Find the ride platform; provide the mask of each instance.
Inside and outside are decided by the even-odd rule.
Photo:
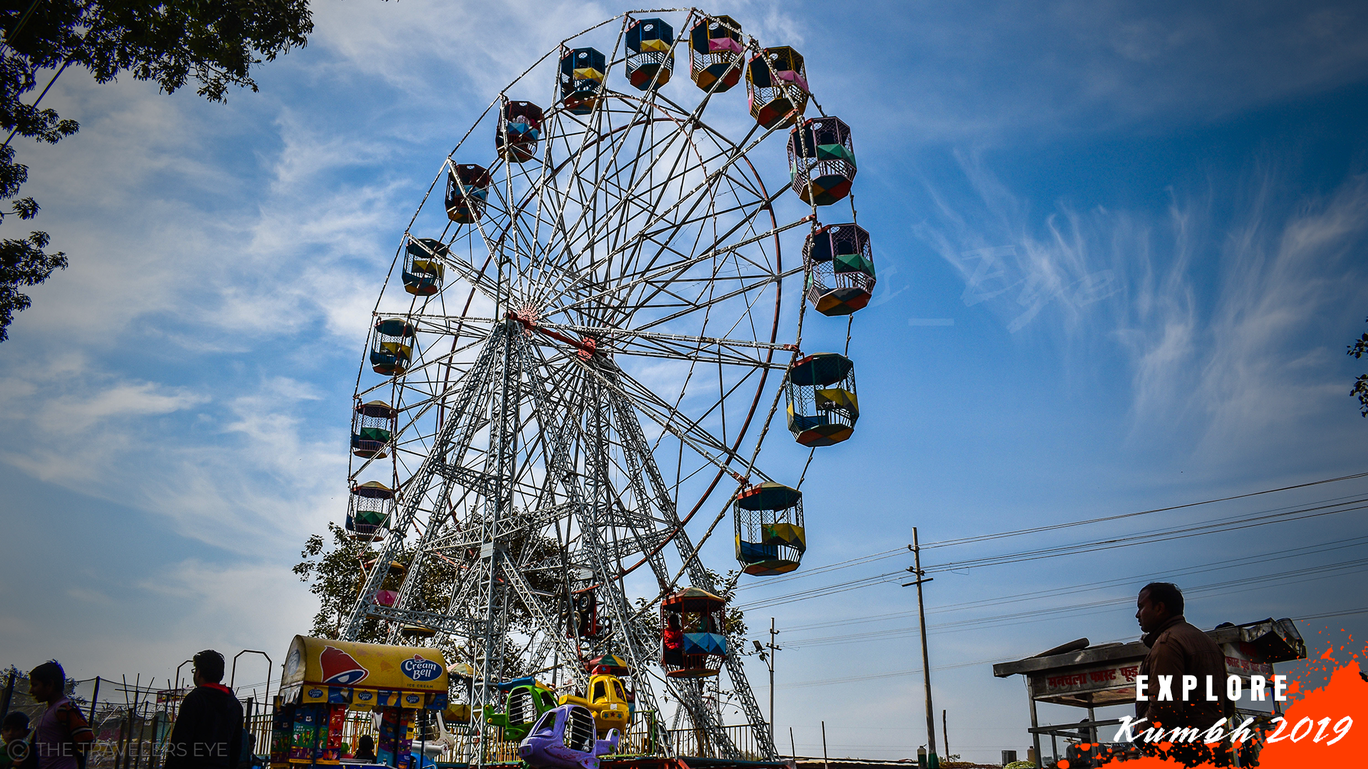
[[[608,758],[602,760],[600,769],[796,769],[793,761],[753,761],[700,757],[689,757],[641,756]],[[527,766],[520,761],[510,762],[488,762],[483,765],[492,769],[516,769]],[[470,763],[436,763],[437,769],[469,769]]]

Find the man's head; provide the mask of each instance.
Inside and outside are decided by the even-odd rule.
[[[1143,632],[1148,633],[1153,632],[1170,619],[1182,615],[1184,610],[1184,600],[1180,589],[1173,583],[1153,582],[1142,588],[1137,597],[1137,610],[1136,617]]]
[[[215,650],[205,650],[194,655],[193,660],[194,679],[196,684],[215,683],[220,683],[224,674],[225,662],[223,656]]]
[[[6,715],[0,725],[0,736],[7,743],[22,739],[29,729],[29,719],[26,713],[19,711],[13,711]]]
[[[55,701],[61,697],[65,687],[65,676],[64,671],[60,664],[53,659],[36,667],[29,672],[30,694],[39,701],[50,703]]]

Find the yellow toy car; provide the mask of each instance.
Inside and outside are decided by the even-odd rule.
[[[620,679],[614,675],[600,674],[591,676],[588,697],[567,694],[559,698],[559,705],[576,704],[586,707],[594,716],[596,732],[599,738],[605,738],[610,729],[617,729],[620,734],[625,734],[630,718],[631,707],[628,702]]]

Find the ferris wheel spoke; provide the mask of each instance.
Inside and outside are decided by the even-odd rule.
[[[671,314],[649,320],[636,326],[637,331],[642,331],[669,323],[697,312],[742,296],[767,284],[776,283],[787,277],[803,272],[803,267],[798,266],[752,284],[703,301]]]
[[[612,347],[614,354],[639,355],[694,360],[706,349],[715,348],[717,352],[726,351],[730,356],[718,360],[734,365],[779,368],[767,359],[762,360],[746,356],[746,350],[797,352],[796,345],[785,343],[773,343],[741,339],[720,338],[701,336],[561,324],[545,323],[542,327],[590,336],[603,342],[617,342]],[[633,342],[651,344],[650,348],[630,347]]]
[[[630,401],[635,412],[648,418],[662,429],[668,432],[703,459],[738,479],[744,476],[731,467],[732,462],[740,459],[734,451],[695,421],[684,415],[681,410],[662,400],[650,389],[642,385],[620,369],[614,371],[612,379],[600,372],[590,369],[591,373],[610,390]]]
[[[811,220],[809,216],[797,221],[774,227],[766,231],[732,244],[711,248],[694,257],[686,258],[680,253],[681,261],[644,269],[626,276],[624,281],[585,297],[576,299],[568,303],[548,308],[547,313],[567,311],[591,301],[605,301],[613,296],[622,294],[642,285],[659,281],[666,283],[681,280],[690,268],[776,236],[785,231],[804,224]],[[765,281],[794,274],[800,270],[793,269],[777,276],[772,273],[754,276],[755,281]],[[567,290],[577,287],[572,283],[566,286]],[[756,264],[761,270],[766,268],[762,265]],[[709,278],[698,278],[703,281]]]
[[[686,260],[689,266],[707,261],[704,257],[713,255],[736,254],[742,246],[757,243],[768,237],[777,236],[778,232],[798,226],[802,221],[772,228],[764,234],[745,239],[741,243],[728,246],[720,245],[742,228],[748,226],[761,211],[766,209],[762,206],[757,205],[746,219],[734,225],[726,232],[715,239],[713,245],[703,250],[703,257],[699,257],[697,262]],[[637,306],[648,305],[652,297],[664,290],[666,282],[657,286],[656,290],[636,301]],[[659,268],[672,278],[679,277],[681,270],[674,264],[668,264]],[[653,272],[656,268],[654,262],[667,250],[663,246],[646,266],[646,270]],[[637,280],[627,282],[633,287],[643,284],[655,285],[654,280]],[[751,262],[762,270],[772,270],[769,265]]]
[[[613,214],[617,213],[615,209],[629,204],[635,200],[632,195],[621,195],[614,208],[607,211],[609,215],[600,220],[604,223],[601,236],[589,237],[590,244],[595,244],[604,237],[611,234],[615,234],[622,228],[610,226],[613,222]],[[587,215],[593,210],[591,206],[581,206],[580,218],[568,231],[572,234],[578,230],[578,223],[585,220]],[[669,187],[674,178],[673,171],[677,169],[679,158],[675,157],[675,165],[670,176],[658,185],[663,194]],[[642,178],[647,178],[644,174]]]

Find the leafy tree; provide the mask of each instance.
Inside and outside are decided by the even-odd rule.
[[[340,636],[343,622],[348,618],[365,580],[364,563],[374,558],[374,554],[364,545],[354,540],[337,523],[329,522],[328,526],[332,547],[325,552],[325,538],[316,534],[309,537],[301,553],[302,561],[292,568],[301,581],[312,581],[310,592],[319,597],[320,607],[313,619],[310,634],[316,637],[335,639]],[[368,642],[384,642],[385,631],[376,618],[368,618],[357,640]],[[396,589],[398,580],[393,576],[388,576],[382,585],[383,589]]]
[[[366,579],[364,567],[376,558],[376,553],[361,543],[352,539],[346,531],[335,523],[328,522],[333,547],[325,552],[323,536],[311,535],[300,554],[304,561],[292,568],[302,581],[313,580],[309,590],[320,598],[320,607],[313,620],[311,634],[318,637],[335,639],[339,637]],[[420,605],[444,607],[455,585],[457,573],[455,566],[439,559],[428,559],[420,577],[422,583],[417,587]],[[386,641],[387,629],[376,617],[366,617],[356,640],[381,644]],[[390,573],[381,582],[381,589],[398,590],[403,580],[402,575]],[[414,550],[405,546],[394,559],[406,568],[413,562]],[[449,654],[453,649],[442,645],[439,638],[439,645]],[[381,564],[375,564],[372,568],[388,568]]]
[[[99,83],[107,83],[126,71],[138,80],[155,81],[168,95],[194,80],[200,96],[221,103],[230,87],[258,88],[251,76],[251,67],[306,44],[312,25],[308,0],[0,0],[0,23],[6,36],[0,54],[0,127],[10,132],[0,149],[0,201],[13,200],[9,211],[0,211],[0,224],[10,215],[26,221],[35,218],[40,206],[30,197],[16,198],[29,173],[26,165],[16,162],[12,141],[17,136],[54,144],[78,131],[80,125],[38,105],[56,78],[72,64],[86,68]],[[35,230],[26,237],[0,239],[0,341],[4,341],[14,313],[28,308],[32,302],[20,289],[44,282],[54,270],[68,266],[64,252],[48,253],[49,235]],[[41,72],[48,84],[29,104],[23,98],[38,87]]]
[[[310,535],[301,553],[302,561],[292,568],[301,581],[310,582],[310,592],[319,597],[320,607],[313,619],[310,635],[338,639],[367,577],[362,566],[377,557],[374,551],[351,538],[347,531],[333,522],[328,523],[330,546],[321,535]],[[446,558],[427,558],[419,578],[417,605],[440,611],[445,609],[457,585],[458,567]],[[515,558],[529,546],[528,555],[543,559],[556,554],[554,541],[538,538],[516,538],[508,545]],[[365,618],[355,640],[372,643],[385,643],[389,628],[377,617]],[[467,646],[458,646],[448,634],[439,634],[433,639],[449,661],[470,661],[475,650]],[[524,674],[519,667],[519,658],[525,650],[506,639],[503,651],[502,677],[509,678]],[[542,571],[524,573],[534,590],[551,593],[556,587],[554,577]],[[517,628],[530,625],[531,616],[519,602],[511,601],[509,621]],[[412,564],[416,548],[405,546],[394,559],[406,567]],[[398,574],[389,574],[382,583],[381,589],[398,591],[403,580]]]
[[[1359,375],[1350,394],[1357,397],[1360,403],[1362,416],[1368,419],[1368,374]],[[1347,354],[1359,359],[1368,354],[1368,333],[1364,333],[1356,342],[1349,346]]]

